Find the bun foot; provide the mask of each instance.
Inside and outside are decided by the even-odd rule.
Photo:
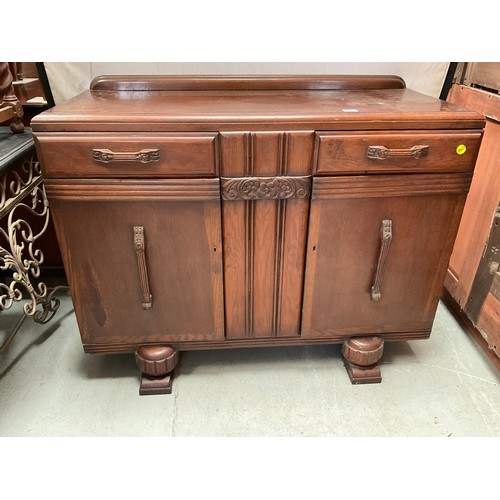
[[[178,361],[179,353],[171,347],[165,346],[143,346],[136,351],[135,357],[137,365],[143,374],[139,391],[140,396],[141,395],[171,394],[172,390],[173,371]]]
[[[384,341],[379,337],[365,337],[361,338],[353,338],[345,341],[342,348],[342,352],[346,369],[352,384],[380,383],[382,379],[380,369],[377,363],[382,358]]]

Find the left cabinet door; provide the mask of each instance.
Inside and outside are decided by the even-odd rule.
[[[75,307],[75,311],[84,345],[115,346],[123,350],[148,343],[160,343],[224,339],[220,194],[220,183],[217,179],[150,180],[139,181],[121,180],[90,180],[46,180],[46,189],[59,241]]]

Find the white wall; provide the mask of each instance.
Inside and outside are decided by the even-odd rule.
[[[409,88],[438,98],[449,66],[449,62],[379,62],[356,63],[344,62],[279,62],[275,63],[271,62],[217,62],[123,63],[84,62],[70,63],[59,62],[55,63],[44,63],[56,104],[61,103],[89,88],[90,83],[94,77],[105,74],[287,74],[394,74],[402,77]]]

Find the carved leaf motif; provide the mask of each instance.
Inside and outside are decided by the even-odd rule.
[[[307,198],[310,193],[310,177],[244,177],[246,178],[221,179],[221,183],[222,198],[225,200],[243,200],[276,199]]]

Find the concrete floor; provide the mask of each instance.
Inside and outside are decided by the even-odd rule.
[[[138,396],[139,374],[132,355],[88,355],[83,353],[70,297],[63,295],[61,307],[54,319],[46,325],[39,325],[27,320],[7,351],[0,355],[0,436],[444,436],[500,436],[500,375],[472,338],[464,331],[444,305],[440,303],[431,338],[427,340],[387,343],[381,365],[383,380],[381,384],[352,386],[343,366],[339,345],[323,346],[243,349],[184,353],[178,366],[172,394],[163,396]],[[0,337],[19,316],[20,309],[0,312]]]

